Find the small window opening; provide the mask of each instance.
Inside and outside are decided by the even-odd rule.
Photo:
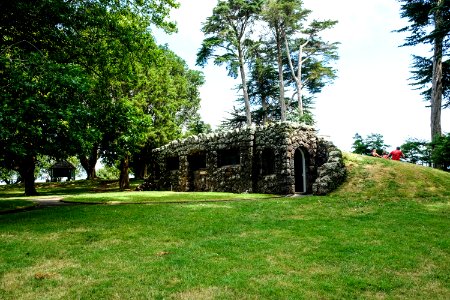
[[[238,148],[234,148],[230,149],[222,150],[218,151],[218,167],[220,167],[230,165],[239,165],[240,163],[240,152]]]
[[[192,171],[196,171],[201,169],[205,169],[206,167],[206,154],[202,152],[191,155],[189,155],[188,158],[189,169]]]
[[[267,148],[262,151],[261,160],[261,169],[262,175],[270,175],[275,173],[275,154],[273,149]]]
[[[159,164],[160,163],[155,163],[154,166],[153,170],[154,174],[154,178],[157,180],[161,178],[161,170]]]
[[[166,160],[166,166],[167,170],[171,171],[175,170],[179,170],[180,162],[178,155],[177,157],[168,157]]]

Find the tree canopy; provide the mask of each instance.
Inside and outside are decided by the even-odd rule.
[[[54,0],[25,1],[20,0],[0,3],[0,100],[1,151],[0,158],[1,168],[18,170],[25,181],[25,192],[29,195],[37,193],[34,187],[34,169],[38,155],[47,155],[56,158],[78,155],[82,163],[92,169],[100,154],[107,161],[127,162],[132,154],[149,144],[157,144],[181,133],[181,127],[187,125],[199,106],[198,88],[204,81],[200,72],[189,70],[184,62],[166,47],[157,46],[151,34],[151,28],[158,27],[170,32],[177,28],[167,17],[171,9],[179,6],[174,0],[131,1],[95,0],[90,1],[76,0],[72,1]],[[128,175],[128,166],[123,165],[121,187],[126,188]]]
[[[414,70],[412,79],[416,80],[413,84],[418,86],[424,90],[423,94],[426,100],[430,102],[431,112],[430,124],[431,130],[431,141],[436,137],[441,136],[441,110],[442,106],[449,107],[450,101],[450,89],[449,85],[450,71],[449,65],[450,33],[450,2],[446,0],[398,0],[401,4],[401,17],[407,19],[410,24],[398,30],[400,32],[408,32],[411,34],[406,39],[406,43],[402,46],[414,46],[419,44],[426,45],[431,45],[433,52],[432,57],[428,58],[426,57],[414,56],[413,63]]]
[[[383,135],[377,133],[373,133],[369,134],[365,139],[360,135],[357,132],[353,138],[354,140],[352,147],[353,151],[351,152],[358,154],[370,155],[370,154],[374,148],[379,155],[384,153],[389,145],[385,144]]]
[[[310,20],[309,16],[311,11],[304,8],[301,0],[264,0],[262,1],[218,1],[222,7],[233,7],[235,15],[252,17],[245,20],[245,29],[250,28],[255,30],[242,30],[236,32],[243,33],[240,40],[227,34],[233,30],[225,29],[226,18],[218,13],[225,11],[215,8],[211,17],[205,22],[203,32],[207,35],[197,55],[197,62],[201,65],[205,64],[208,58],[214,57],[214,62],[220,65],[227,60],[229,73],[236,78],[238,67],[242,68],[241,75],[241,83],[236,87],[243,92],[238,102],[243,103],[243,108],[239,106],[234,108],[230,118],[222,124],[226,127],[244,126],[250,123],[265,124],[270,121],[300,121],[310,124],[314,123],[311,110],[314,94],[319,93],[326,83],[334,81],[336,70],[330,65],[333,61],[338,59],[337,50],[337,43],[333,43],[323,40],[320,35],[325,30],[332,28],[338,22],[330,20]],[[244,64],[239,62],[239,49],[244,49],[242,57]],[[292,90],[292,97],[284,96]],[[248,6],[252,7],[251,14],[247,12]],[[214,19],[217,26],[211,26]],[[228,18],[236,22],[238,18]],[[215,36],[207,36],[213,32]]]
[[[214,9],[212,14],[203,25],[202,31],[207,36],[197,54],[197,65],[204,66],[209,58],[214,58],[214,63],[217,65],[227,64],[227,68],[229,75],[235,78],[239,75],[241,80],[245,109],[247,126],[251,124],[251,114],[246,77],[245,65],[248,58],[249,43],[251,38],[252,28],[259,14],[263,0],[228,0],[226,1],[218,1],[217,5]]]

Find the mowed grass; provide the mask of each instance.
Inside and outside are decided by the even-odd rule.
[[[194,192],[196,193],[186,192],[156,191],[149,192],[118,192],[95,194],[83,194],[64,197],[64,201],[68,202],[87,203],[123,204],[140,204],[163,203],[172,203],[197,202],[202,201],[206,202],[225,201],[247,200],[266,199],[275,198],[281,196],[258,194],[237,194],[229,193],[207,192]]]
[[[339,190],[326,197],[288,197],[226,202],[178,201],[168,203],[152,200],[153,205],[85,205],[54,207],[0,216],[0,299],[448,299],[450,294],[450,174],[407,164],[347,154],[346,163],[349,169],[349,179]],[[85,194],[72,195],[73,199],[89,197]],[[204,200],[207,195],[201,195],[199,200]],[[111,202],[107,196],[103,202]]]
[[[119,190],[119,186],[118,181],[112,180],[103,180],[100,179],[96,180],[81,180],[65,182],[44,182],[46,183],[39,182],[35,184],[37,192],[38,192],[40,197],[51,196],[60,196],[77,195],[85,193],[91,194],[95,193],[118,192]],[[33,197],[24,197],[24,184],[18,184],[16,185],[0,185],[0,201],[19,199],[24,199],[33,200]],[[144,181],[141,180],[132,180],[130,184],[132,190]]]

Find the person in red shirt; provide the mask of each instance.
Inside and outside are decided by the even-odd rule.
[[[400,149],[400,147],[397,147],[395,151],[394,149],[392,152],[391,151],[388,157],[392,157],[392,160],[396,160],[399,161],[401,157],[402,158],[404,158],[405,157],[403,153]]]

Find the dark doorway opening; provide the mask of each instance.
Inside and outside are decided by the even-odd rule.
[[[303,151],[299,148],[295,151],[294,157],[295,187],[295,192],[298,193],[306,193],[306,172],[305,159],[305,155]]]
[[[261,173],[263,176],[268,175],[274,174],[275,172],[275,154],[274,150],[269,148],[265,148],[262,152],[261,159]]]
[[[197,152],[187,157],[188,163],[188,191],[206,191],[206,178],[207,174],[206,167],[206,152]]]

